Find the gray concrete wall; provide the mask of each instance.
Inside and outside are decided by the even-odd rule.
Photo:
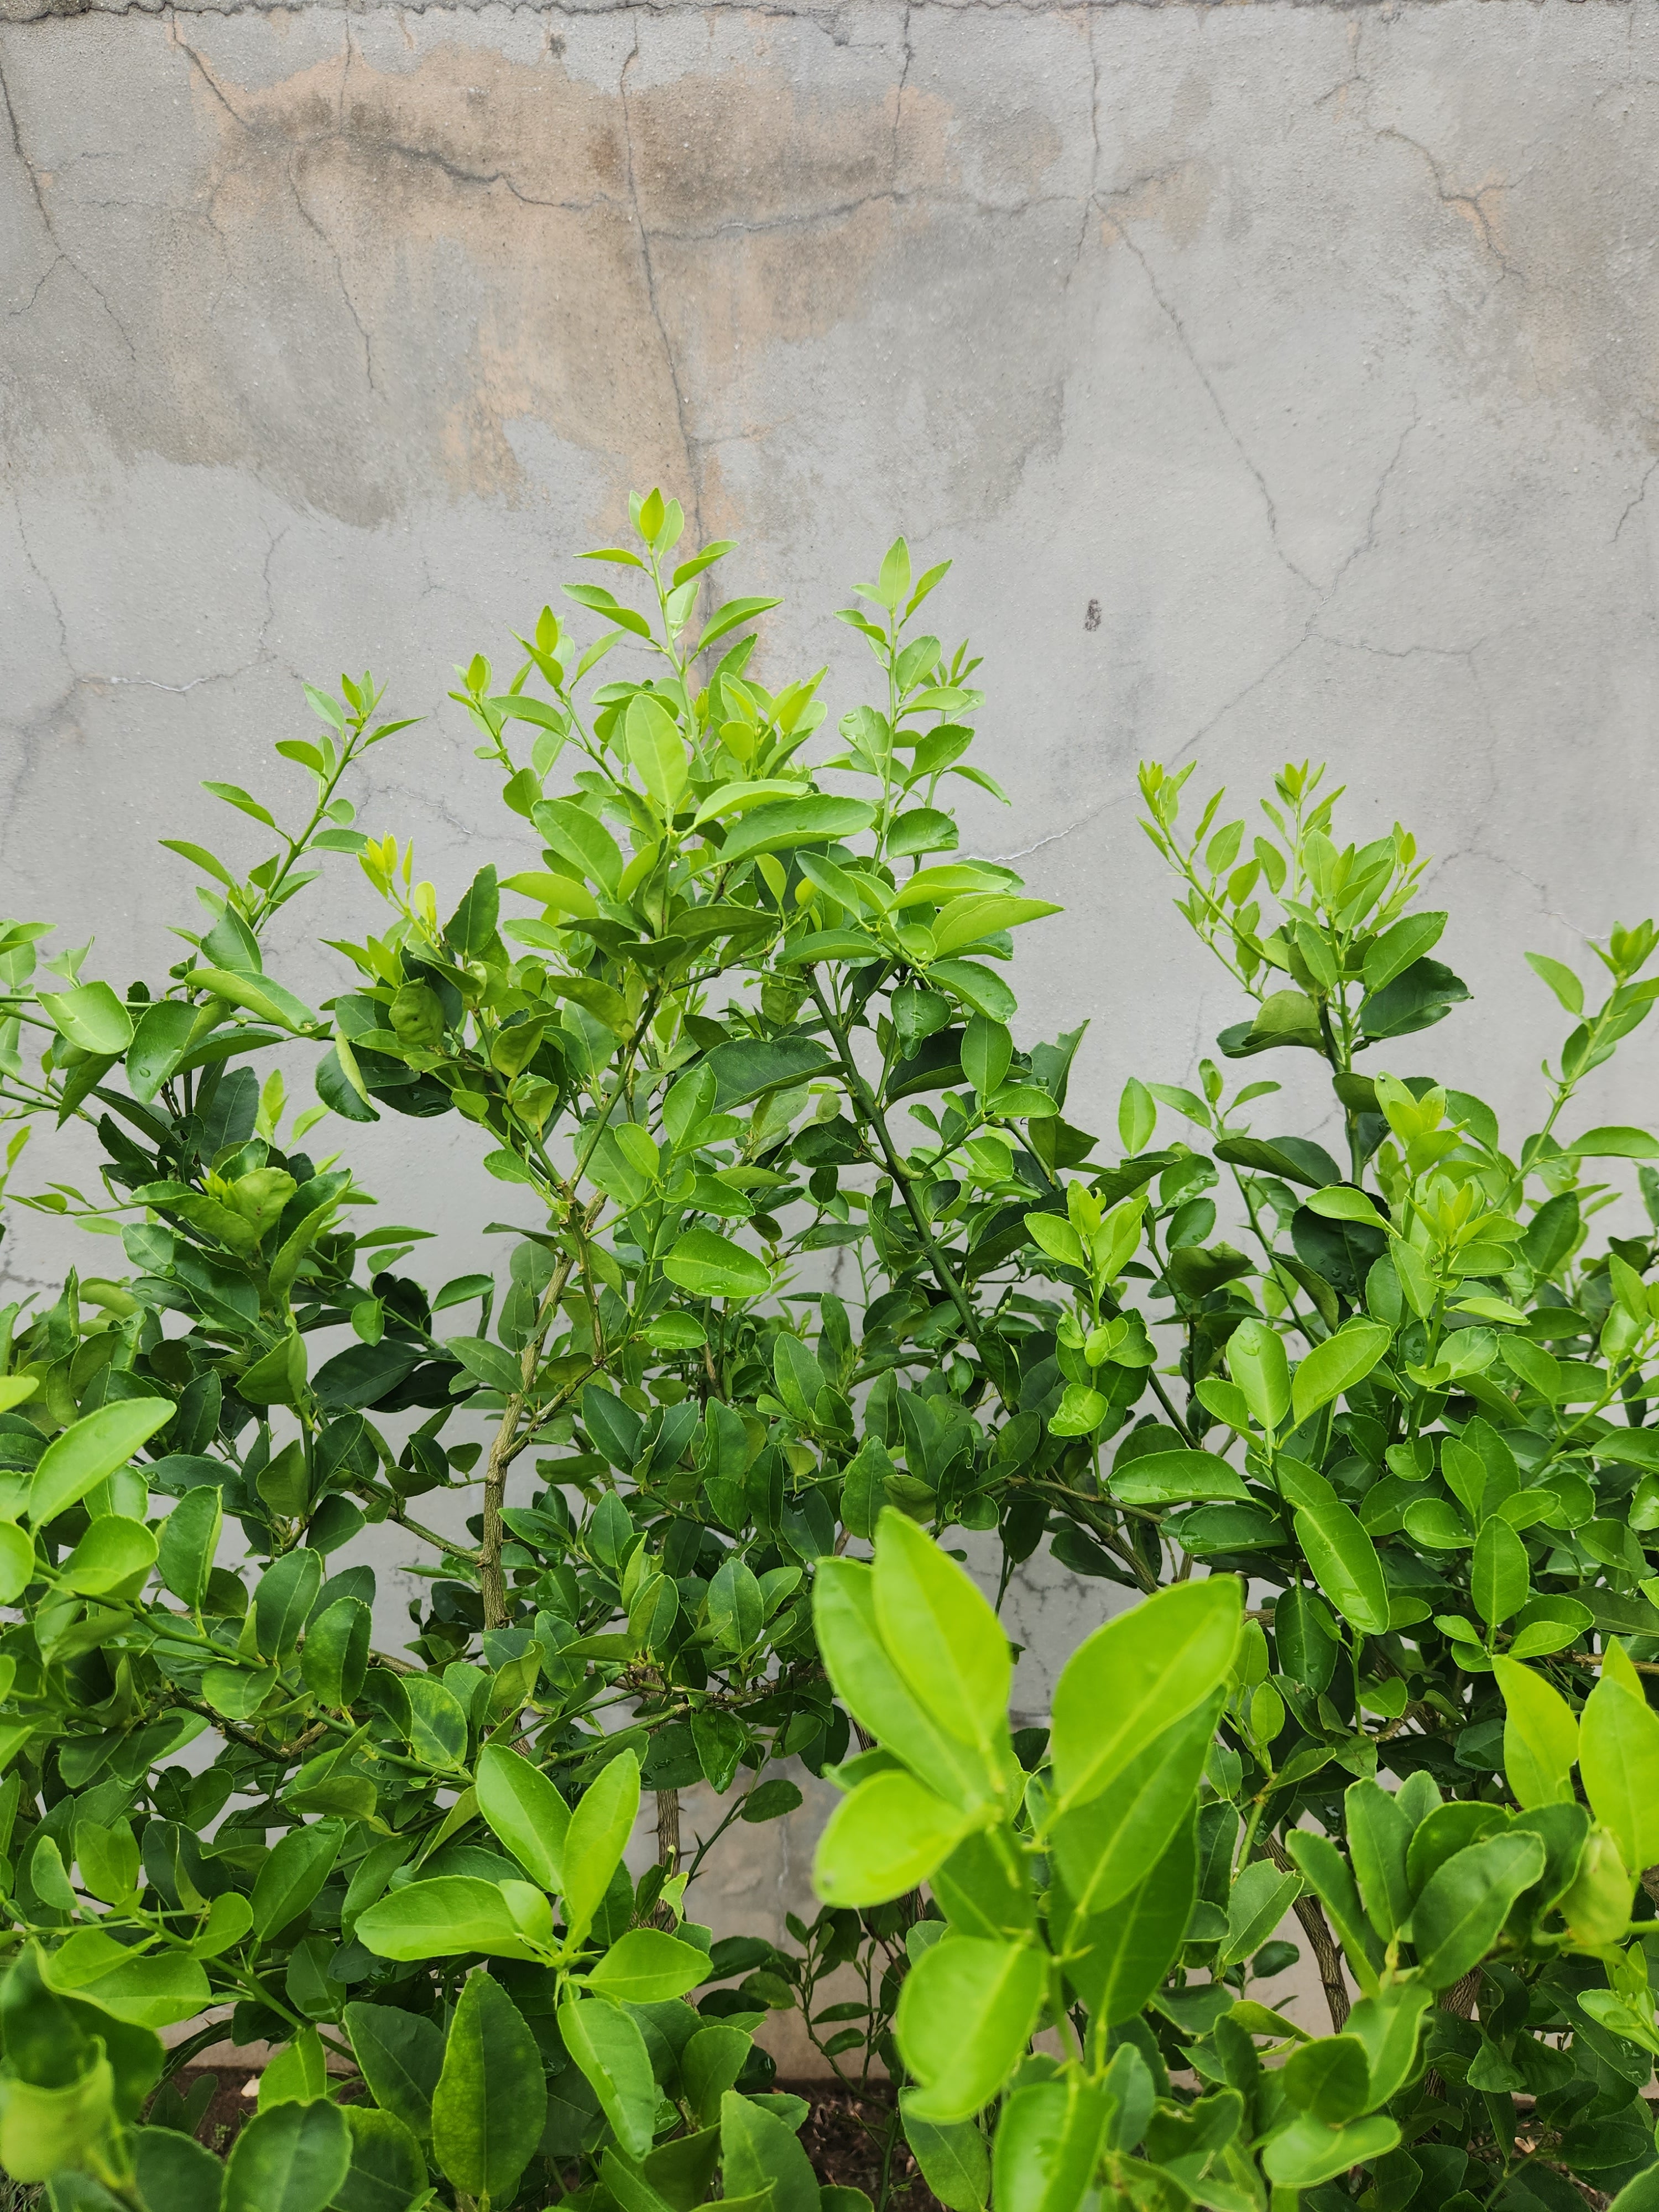
[[[1327,756],[1352,789],[1355,829],[1414,823],[1455,917],[1445,946],[1479,998],[1432,1041],[1435,1064],[1524,1116],[1556,1021],[1520,950],[1556,953],[1653,904],[1656,455],[1659,455],[1659,10],[1599,0],[1406,0],[1397,6],[1058,6],[845,0],[795,6],[66,9],[0,0],[0,349],[5,499],[0,505],[0,855],[8,911],[61,918],[118,979],[165,964],[191,873],[151,842],[162,833],[258,846],[197,788],[210,774],[273,790],[270,743],[307,727],[297,682],[369,662],[423,726],[375,759],[363,823],[409,835],[446,893],[517,842],[445,693],[450,665],[531,620],[580,549],[618,529],[630,484],[678,490],[702,532],[744,537],[733,580],[789,596],[764,647],[773,672],[830,663],[836,712],[860,695],[860,654],[829,615],[896,531],[957,565],[939,619],[985,653],[984,754],[1014,795],[1008,811],[963,787],[966,842],[1021,863],[1071,916],[1030,935],[1018,969],[1030,1035],[1091,1015],[1077,1104],[1104,1115],[1127,1073],[1180,1082],[1236,1004],[1182,932],[1133,817],[1133,763],[1152,752],[1251,793],[1286,754]],[[450,1121],[351,1134],[370,1186],[441,1232],[435,1272],[478,1266],[475,1224],[501,1208],[467,1128]],[[804,1892],[807,1812],[720,1875],[727,1923],[769,1924]],[[370,897],[347,864],[291,909],[286,975],[319,991],[328,968],[307,940],[369,921]],[[1054,1657],[1103,1598],[1036,1583],[1016,1601],[1034,1708]],[[1600,1088],[1592,1119],[1642,1118],[1650,1105],[1655,1048],[1639,1036]],[[26,1216],[0,1254],[15,1285],[49,1280],[66,1247]],[[1305,1127],[1309,1072],[1294,1066],[1262,1126]]]

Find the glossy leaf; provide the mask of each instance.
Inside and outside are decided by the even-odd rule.
[[[999,2116],[994,2148],[994,2200],[1000,2212],[1074,2212],[1088,2197],[1113,2108],[1103,2088],[1071,2077],[1064,2081],[1036,2081],[1017,2089],[1007,2098]],[[939,2193],[924,2162],[924,2172]]]
[[[1494,1672],[1507,1709],[1504,1735],[1504,1772],[1518,1804],[1529,1808],[1573,1800],[1572,1769],[1578,1755],[1579,1724],[1565,1698],[1540,1676],[1515,1661],[1500,1656],[1494,1661]]]
[[[1155,1737],[1115,1778],[1109,1789],[1065,1811],[1050,1829],[1054,1852],[1074,1911],[1085,1916],[1103,1912],[1140,1884],[1188,1820],[1214,1736],[1221,1698],[1218,1692],[1194,1711]]]
[[[1241,1586],[1229,1577],[1212,1577],[1164,1590],[1095,1632],[1074,1651],[1055,1686],[1051,1747],[1064,1803],[1082,1803],[1103,1791],[1157,1735],[1206,1700],[1228,1674],[1238,1635],[1242,1606]]]
[[[832,1559],[820,1562],[814,1580],[813,1619],[824,1664],[838,1696],[863,1726],[908,1765],[922,1783],[947,1802],[968,1808],[988,1801],[997,1791],[1000,1778],[975,1751],[939,1726],[915,1696],[885,1649],[878,1627],[872,1570],[852,1560]]]
[[[1401,2140],[1398,2125],[1382,2114],[1373,2114],[1338,2128],[1332,2126],[1305,2112],[1274,2132],[1263,2154],[1262,2165],[1270,2179],[1287,2189],[1309,2190],[1356,2166],[1371,2163],[1395,2147]]]
[[[1291,1408],[1294,1423],[1299,1426],[1315,1413],[1364,1379],[1389,1347],[1392,1334],[1385,1325],[1366,1321],[1352,1321],[1310,1352],[1298,1365],[1292,1378]]]
[[[478,1756],[476,1786],[479,1812],[499,1838],[531,1876],[550,1892],[562,1892],[563,1849],[571,1816],[566,1802],[550,1777],[518,1753],[501,1744],[490,1744]]]
[[[1659,1719],[1643,1698],[1621,1684],[1606,1665],[1580,1716],[1578,1756],[1585,1793],[1596,1816],[1613,1833],[1627,1869],[1642,1869],[1659,1860]]]
[[[1000,1943],[950,1935],[925,1952],[903,1984],[895,2022],[904,2063],[922,2087],[912,2096],[909,2108],[919,2118],[945,2124],[968,2119],[992,2100],[1023,2053],[1042,2003],[1046,1976],[1041,1953],[1030,1946]]]
[[[1382,1634],[1389,1626],[1390,1611],[1386,1583],[1376,1546],[1352,1510],[1334,1497],[1297,1511],[1295,1517],[1297,1534],[1307,1562],[1326,1597],[1351,1626],[1366,1634]]]
[[[68,1042],[87,1053],[101,1056],[116,1056],[125,1053],[133,1040],[133,1028],[126,1009],[107,982],[96,981],[60,993],[42,993],[39,1002]]]
[[[753,2045],[748,2033],[738,2028],[717,2022],[695,2031],[680,2053],[680,2073],[688,2099],[702,2125],[708,2125],[719,2118],[721,2097],[731,2088],[749,2057]]]
[[[253,1925],[259,1936],[267,1936],[291,1924],[307,1911],[332,1870],[345,1833],[338,1821],[325,1820],[294,1829],[279,1839],[259,1868],[252,1894]]]
[[[1073,1916],[1066,1929],[1067,1977],[1089,2011],[1109,2027],[1121,2026],[1140,2012],[1162,1984],[1178,1951],[1194,1904],[1197,1883],[1197,1855],[1194,1831],[1189,1824],[1179,1830],[1156,1865],[1115,1906],[1091,1917]]]
[[[1291,1376],[1281,1336],[1266,1323],[1246,1320],[1229,1338],[1227,1352],[1229,1371],[1243,1393],[1250,1412],[1265,1430],[1274,1431],[1291,1408]]]
[[[372,1618],[369,1607],[361,1600],[348,1595],[337,1599],[310,1624],[306,1633],[301,1666],[307,1686],[323,1704],[338,1709],[348,1707],[362,1694],[370,1649]]]
[[[348,2105],[343,2108],[350,2134],[350,2168],[333,2202],[340,2212],[407,2212],[428,2185],[428,2169],[419,2142],[409,2127],[391,2112]]]
[[[639,1764],[631,1752],[623,1752],[603,1768],[571,1815],[563,1845],[563,1893],[573,1939],[586,1931],[618,1866],[638,1813],[640,1793]]]
[[[1530,1593],[1530,1574],[1526,1550],[1519,1536],[1507,1521],[1496,1516],[1482,1526],[1474,1547],[1470,1585],[1476,1608],[1490,1628],[1496,1628],[1520,1610]]]
[[[209,2150],[188,2136],[168,2128],[150,2125],[136,2130],[133,2138],[133,2172],[142,2202],[147,2206],[166,2207],[167,2212],[219,2212],[225,2178],[223,2166]]]
[[[696,1948],[656,1929],[639,1928],[624,1932],[587,1971],[588,1986],[619,2002],[638,2004],[661,2002],[686,1995],[703,1980],[708,1972],[708,1955]]]
[[[880,1516],[876,1532],[872,1586],[877,1630],[915,1698],[948,1732],[993,1759],[1006,1735],[1006,1711],[1012,1669],[1006,1634],[977,1586],[915,1523],[889,1506]]]
[[[1349,1787],[1344,1800],[1351,1855],[1360,1894],[1372,1927],[1387,1942],[1403,1931],[1410,1916],[1413,1894],[1407,1869],[1412,1830],[1410,1820],[1394,1796],[1365,1778]]]
[[[814,1887],[828,1904],[865,1907],[897,1898],[927,1879],[950,1854],[964,1832],[970,1816],[905,1772],[888,1771],[861,1783],[834,1809],[816,1850],[813,1869]]]
[[[762,1261],[732,1241],[705,1227],[692,1228],[678,1239],[663,1263],[663,1271],[669,1279],[697,1297],[744,1300],[763,1295],[770,1286],[770,1273]]]
[[[204,1485],[186,1493],[167,1516],[160,1538],[158,1567],[163,1583],[190,1608],[198,1607],[205,1594],[216,1555],[223,1523],[222,1495],[216,1485]]]
[[[453,1875],[412,1882],[369,1906],[356,1923],[356,1940],[382,1957],[407,1960],[465,1955],[476,1952],[513,1960],[533,1956],[497,1885],[471,1876]]]
[[[239,2133],[226,2163],[223,2212],[321,2212],[333,2203],[350,2169],[351,2136],[343,2112],[327,2102],[284,2103],[258,2113]]]
[[[628,2014],[606,1999],[595,1997],[584,2002],[568,2001],[561,2005],[557,2022],[568,2052],[591,2086],[625,2154],[635,2160],[644,2158],[651,2145],[658,2094],[647,2049],[637,2026]]]
[[[948,2212],[981,2212],[990,2198],[991,2160],[985,2134],[971,2121],[935,2124],[918,2117],[913,2110],[914,2092],[900,2092],[901,2118],[905,2136],[930,2191]],[[999,2124],[1000,2135],[1008,2127],[1006,2112]]]
[[[70,1425],[48,1444],[33,1472],[26,1510],[37,1527],[51,1521],[125,1466],[155,1431],[175,1417],[171,1400],[143,1397],[110,1402]]]
[[[1447,1988],[1477,1964],[1492,1947],[1517,1896],[1544,1872],[1545,1848],[1536,1836],[1498,1834],[1454,1854],[1431,1877],[1416,1901],[1412,1921],[1413,1938],[1425,1980],[1435,1989]]]
[[[791,2128],[776,2114],[733,2092],[726,2092],[720,2106],[720,2154],[726,2194],[759,2207],[769,2201],[773,2212],[820,2212],[818,2185],[805,2151]]]
[[[394,2006],[359,2002],[347,2005],[343,2015],[352,2051],[377,2106],[397,2118],[419,2138],[430,2135],[432,2097],[441,2074],[444,2054],[443,2032],[431,2020]]]

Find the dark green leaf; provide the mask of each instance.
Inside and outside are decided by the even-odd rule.
[[[230,2152],[225,2174],[223,2212],[325,2212],[345,2180],[350,2166],[350,2136],[343,2112],[325,2101],[307,2104],[283,2103],[258,2114],[240,2133]]]
[[[423,2138],[430,2133],[432,2098],[443,2063],[444,2040],[441,2030],[430,2020],[388,2005],[355,2003],[346,2006],[343,2019],[356,2058],[376,2104]]]

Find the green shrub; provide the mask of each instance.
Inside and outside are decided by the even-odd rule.
[[[1077,1029],[1022,1049],[1005,965],[1016,928],[1066,926],[1006,868],[958,856],[951,778],[971,779],[975,661],[920,629],[943,567],[915,579],[902,540],[843,616],[872,650],[879,699],[842,714],[826,758],[818,675],[769,689],[750,672],[761,599],[698,610],[722,545],[675,565],[681,515],[656,493],[634,504],[639,550],[600,552],[630,594],[567,586],[600,630],[585,649],[544,609],[503,687],[477,654],[454,694],[542,866],[483,866],[446,921],[406,842],[359,830],[341,785],[368,746],[409,736],[370,678],[310,696],[321,734],[279,747],[315,787],[299,829],[234,786],[208,787],[276,841],[251,867],[180,838],[204,911],[168,976],[119,993],[70,953],[39,969],[40,924],[0,932],[10,1177],[37,1117],[96,1132],[105,1186],[11,1194],[122,1243],[123,1264],[4,1316],[0,1381],[0,1827],[11,1967],[0,1990],[0,2163],[66,2207],[536,2205],[573,2189],[593,2212],[685,2212],[713,2193],[787,2206],[816,2186],[753,2031],[793,2002],[834,2065],[901,2073],[910,2143],[953,2212],[998,2197],[1071,2212],[1097,2184],[1139,2205],[1260,2207],[1555,2203],[1569,2173],[1649,2188],[1646,1865],[1659,1858],[1659,1725],[1644,1692],[1659,1643],[1643,1538],[1659,1527],[1659,1457],[1646,1425],[1653,1237],[1586,1238],[1620,1164],[1659,1158],[1645,1132],[1563,1133],[1577,1088],[1648,1011],[1653,927],[1613,933],[1602,1007],[1557,963],[1533,960],[1577,1024],[1549,1071],[1547,1116],[1515,1152],[1480,1099],[1379,1067],[1462,1000],[1407,835],[1343,849],[1317,776],[1287,769],[1261,834],[1179,819],[1184,778],[1143,771],[1150,833],[1182,879],[1182,908],[1255,1005],[1219,1042],[1223,1061],[1299,1048],[1327,1060],[1347,1158],[1243,1120],[1274,1085],[1125,1085],[1115,1151],[1066,1117]],[[503,1192],[472,1273],[422,1283],[420,1225],[362,1228],[368,1194],[310,1129],[455,1111]],[[1073,1656],[1046,1732],[1007,1733],[1008,1651],[988,1606],[921,1532],[976,1531],[1007,1583],[1034,1553],[1150,1598]],[[798,1805],[787,1759],[847,1790],[819,1857],[823,1910],[788,1954],[699,1923],[686,1889],[726,1829]],[[343,988],[316,1010],[266,971],[268,922],[335,854],[356,856],[381,910],[332,936]],[[191,2152],[177,2070],[227,2030],[280,2046],[228,2165]],[[373,1571],[335,1562],[371,1522],[421,1547],[428,1595],[400,1653],[374,1647]],[[1316,2039],[1249,1993],[1285,1970],[1287,1911],[1315,1953],[1334,2033]],[[726,1798],[714,1831],[688,1848],[678,1792],[702,1781]],[[636,1880],[623,1863],[642,1789],[656,1799],[658,1855]],[[295,1117],[274,1054],[313,1063],[319,1104]],[[467,1523],[422,1501],[477,1487]]]

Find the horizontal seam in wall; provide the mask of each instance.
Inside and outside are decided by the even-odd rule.
[[[762,19],[832,21],[846,10],[839,0],[804,0],[795,7],[774,0],[0,0],[0,27],[34,26],[94,15],[160,20],[175,15],[226,16],[279,13],[424,15],[477,15],[495,11],[578,20],[621,15],[702,16],[724,11]],[[1455,6],[1459,0],[909,0],[915,11],[1071,16],[1135,12],[1232,13],[1241,9],[1359,15],[1413,13]],[[1590,5],[1628,10],[1636,0],[1477,0],[1480,6],[1511,9]]]

